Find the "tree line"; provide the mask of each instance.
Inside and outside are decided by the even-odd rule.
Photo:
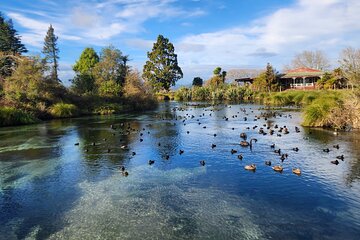
[[[70,80],[71,85],[67,88],[59,78],[59,56],[58,37],[55,33],[54,27],[50,25],[46,34],[41,54],[34,56],[25,54],[29,51],[21,41],[21,37],[15,29],[11,19],[6,19],[0,12],[0,102],[2,107],[6,106],[26,111],[41,119],[60,116],[96,113],[108,113],[119,112],[123,109],[146,109],[156,106],[154,93],[162,90],[167,91],[184,75],[178,64],[173,44],[165,36],[159,35],[151,51],[147,53],[148,59],[141,73],[129,66],[129,56],[112,45],[105,47],[98,53],[92,48],[88,47],[83,50],[79,58],[72,67],[76,75]],[[55,113],[62,110],[68,113]]]

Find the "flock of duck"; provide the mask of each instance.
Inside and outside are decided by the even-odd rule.
[[[252,127],[253,130],[259,128],[258,133],[260,135],[273,135],[276,133],[276,137],[281,137],[283,133],[284,135],[291,133],[287,126],[280,127],[276,124],[271,127],[264,123],[260,128],[257,124]],[[172,120],[181,121],[184,126],[188,123],[188,120],[197,118],[193,115],[185,112],[185,115],[175,114],[186,111],[186,109],[181,107],[176,107],[172,109],[174,114],[163,116],[158,116],[158,119],[164,121]],[[120,127],[120,133],[124,134],[139,133],[139,141],[143,143],[144,133],[146,130],[148,135],[151,132],[142,127],[143,132],[132,127],[130,123],[120,123],[118,126],[110,125],[111,130],[115,130]],[[255,138],[248,139],[247,133],[243,132],[240,135],[240,140],[239,145],[244,148],[249,147],[251,151],[254,145],[258,140]],[[261,119],[267,120],[272,117],[279,117],[292,118],[291,114],[285,115],[274,112],[266,112],[259,115],[255,115],[254,121]],[[279,155],[280,160],[282,164],[289,156],[288,153],[284,153],[279,147],[277,150],[274,142],[269,147],[275,154]],[[280,164],[272,166],[272,162],[269,160],[265,160],[264,165],[271,167],[276,172],[282,173],[284,170],[283,166]],[[252,163],[244,166],[245,170],[256,172],[257,167],[256,163]],[[336,165],[340,164],[339,160],[344,161],[344,155],[339,155],[331,163]],[[124,177],[130,175],[125,166],[120,166],[120,171]],[[240,107],[240,111],[244,114],[243,121],[248,121],[248,113],[246,109]],[[292,168],[292,174],[301,175],[301,168]],[[125,151],[129,151],[130,149],[128,145],[123,144],[119,148]],[[213,108],[215,109],[202,109],[209,112],[219,111],[220,109]],[[196,121],[201,125],[200,119],[206,115],[203,112]],[[200,160],[199,163],[202,167],[206,164],[205,160]],[[148,160],[148,165],[153,165],[156,160]],[[234,149],[230,149],[231,154],[236,154],[238,151]],[[238,160],[243,160],[243,155],[241,154],[237,155]],[[295,133],[299,133],[300,131],[299,127],[295,126]],[[179,155],[184,154],[185,150],[179,149]],[[167,160],[171,157],[166,154],[162,158]],[[231,118],[238,118],[239,111],[237,114],[231,116]],[[297,152],[301,149],[294,147],[292,151]],[[328,153],[332,150],[325,148],[323,152]],[[217,147],[215,143],[211,145],[212,150]],[[334,145],[333,149],[340,149],[339,145]],[[223,120],[228,121],[230,117],[224,116]],[[109,147],[106,152],[110,153],[112,151]],[[94,142],[90,145],[95,146],[98,144]],[[132,156],[136,155],[136,152],[131,152]],[[148,123],[147,127],[151,127],[153,125]],[[74,145],[78,146],[80,144],[76,142]],[[90,151],[86,147],[85,152]],[[250,130],[250,127],[246,127],[247,130]],[[161,146],[160,141],[157,146]],[[212,113],[208,114],[211,118]],[[189,134],[190,130],[185,132]],[[216,137],[217,133],[212,135]],[[224,106],[230,108],[232,106]],[[203,129],[207,128],[203,125]],[[178,123],[174,122],[175,126]],[[235,131],[235,128],[231,129]],[[115,136],[115,132],[112,134]],[[105,142],[107,139],[103,139]],[[250,109],[252,113],[254,112]]]

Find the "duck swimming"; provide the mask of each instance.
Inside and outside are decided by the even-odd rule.
[[[265,165],[270,166],[271,166],[271,161],[265,161]]]
[[[237,153],[237,150],[233,149],[231,149],[231,154]]]
[[[333,164],[338,165],[339,163],[339,161],[338,160],[334,160],[330,162]]]
[[[201,160],[200,163],[200,165],[205,166],[205,160]]]
[[[256,170],[256,165],[254,164],[250,164],[252,165],[246,165],[244,168],[245,170],[254,171]]]
[[[275,165],[277,166],[272,167],[274,171],[278,172],[282,172],[283,171],[283,167],[279,165]]]
[[[246,140],[240,142],[240,145],[244,147],[250,146],[251,147],[252,146],[252,142],[254,141],[257,142],[257,139],[253,138],[249,141],[251,142],[244,141]]]
[[[243,158],[242,154],[241,154],[236,157],[240,160],[244,159]]]
[[[148,163],[150,165],[154,164],[156,162],[153,160],[149,160]]]
[[[337,156],[336,158],[341,160],[344,161],[344,155],[339,155],[341,156]]]
[[[301,170],[298,168],[294,168],[293,167],[292,172],[297,175],[301,175]]]

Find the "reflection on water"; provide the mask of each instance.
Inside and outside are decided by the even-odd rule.
[[[53,121],[36,125],[0,129],[0,239],[186,239],[355,239],[360,233],[360,136],[357,131],[335,135],[329,130],[301,128],[300,113],[292,111],[275,115],[255,105],[244,105],[188,106],[176,103],[164,103],[155,111],[142,114],[115,116],[103,116]],[[249,138],[258,138],[252,149],[239,146],[241,132],[246,132]],[[265,159],[284,167],[283,173],[277,173],[264,164]],[[289,156],[283,162],[270,146],[272,144]],[[244,166],[253,163],[257,165],[256,173],[245,171]],[[290,134],[279,133],[275,125],[288,127]],[[330,164],[338,155],[345,155],[339,165]],[[291,172],[294,167],[302,168],[302,176],[296,176]],[[119,169],[123,165],[130,174],[125,178]],[[258,130],[262,127],[267,134],[261,136]],[[200,159],[207,162],[203,168],[199,163]],[[295,125],[300,127],[300,133],[295,132]],[[273,135],[269,134],[269,128],[276,130]],[[237,154],[231,154],[230,149],[238,150]],[[237,158],[238,153],[243,155],[243,161]],[[150,159],[156,162],[152,165],[147,165]],[[339,143],[339,150],[332,147]],[[298,152],[291,150],[296,147],[300,148]],[[125,144],[129,150],[122,149]],[[179,150],[185,151],[180,156]]]

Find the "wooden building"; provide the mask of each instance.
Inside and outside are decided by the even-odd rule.
[[[324,74],[324,72],[320,70],[308,68],[303,67],[303,68],[292,69],[292,70],[287,71],[285,75],[281,76],[280,80],[281,88],[282,90],[289,89],[302,89],[300,90],[315,89],[316,87],[316,82],[320,79],[321,79]]]

